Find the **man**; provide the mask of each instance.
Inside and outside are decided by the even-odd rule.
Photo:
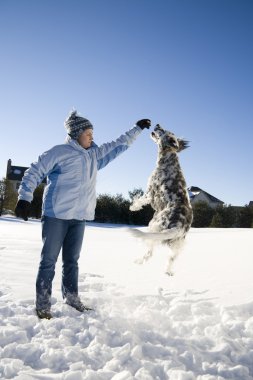
[[[81,312],[89,309],[81,301],[78,295],[78,263],[84,234],[85,220],[94,220],[96,201],[96,182],[97,170],[101,169],[127,149],[144,128],[150,128],[151,122],[148,118],[139,120],[134,127],[114,141],[104,144],[99,147],[93,142],[93,126],[89,120],[79,115],[73,110],[65,122],[65,126],[68,134],[65,144],[55,146],[40,156],[37,162],[33,163],[25,173],[19,189],[19,196],[15,211],[17,216],[27,221],[34,190],[46,176],[47,178],[47,185],[44,191],[42,209],[42,236],[43,244],[40,263],[36,283],[36,312],[39,318],[52,319],[51,309],[52,282],[55,274],[55,266],[60,250],[62,249],[63,268],[62,273],[62,296],[66,303]]]

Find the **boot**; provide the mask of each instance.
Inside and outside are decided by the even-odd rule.
[[[88,307],[83,304],[78,296],[74,297],[70,297],[66,298],[65,303],[70,306],[74,308],[79,312],[90,311],[94,309]]]
[[[50,311],[51,310],[36,309],[36,313],[38,317],[38,318],[43,319],[47,319],[49,320],[54,317],[52,315]]]

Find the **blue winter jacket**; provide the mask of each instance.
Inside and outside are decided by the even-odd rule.
[[[98,146],[92,142],[91,148],[85,149],[79,145],[77,141],[68,137],[65,144],[55,146],[38,157],[38,162],[32,163],[30,168],[26,170],[19,189],[19,199],[25,200],[31,202],[33,198],[33,193],[36,187],[47,177],[47,185],[44,191],[43,197],[42,214],[51,217],[62,219],[93,220],[94,218],[96,202],[96,181],[97,171],[104,167],[121,153],[124,152],[141,132],[141,127],[135,126],[127,132],[114,141]]]

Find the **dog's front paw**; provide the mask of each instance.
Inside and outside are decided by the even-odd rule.
[[[141,207],[134,204],[133,204],[129,207],[130,211],[137,211],[141,209]]]

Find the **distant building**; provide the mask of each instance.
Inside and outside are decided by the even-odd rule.
[[[191,204],[193,205],[198,202],[206,202],[210,207],[215,208],[218,206],[220,206],[224,205],[224,202],[206,192],[198,187],[194,186],[192,186],[188,188],[189,196],[190,196]]]
[[[7,179],[12,183],[14,191],[18,192],[18,190],[24,174],[28,167],[17,166],[13,166],[12,163],[11,159],[9,159],[7,163],[6,178]],[[46,179],[44,179],[42,183],[44,184],[46,183]]]
[[[13,166],[12,163],[11,159],[9,159],[7,163],[6,178],[7,179],[11,182],[13,186],[13,190],[17,192],[23,177],[24,173],[28,168],[26,167],[17,166]]]

